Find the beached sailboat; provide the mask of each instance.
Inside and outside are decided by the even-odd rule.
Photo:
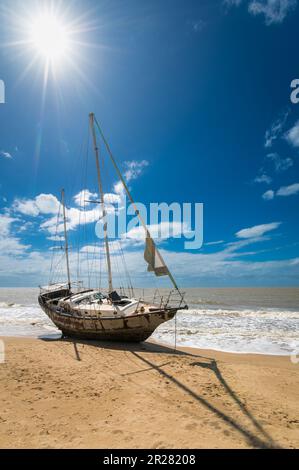
[[[92,133],[100,198],[98,202],[101,206],[104,223],[104,245],[106,258],[108,278],[108,291],[104,293],[98,289],[80,289],[76,292],[71,281],[65,199],[63,190],[61,203],[63,210],[65,249],[67,276],[67,283],[53,284],[41,288],[38,300],[41,307],[56,326],[66,336],[92,339],[118,341],[133,341],[138,342],[146,340],[160,324],[172,319],[179,309],[187,308],[184,301],[184,295],[179,289],[174,278],[165,263],[140,214],[100,127],[94,115],[90,114],[90,129]],[[136,298],[132,295],[125,295],[116,291],[113,286],[113,278],[106,218],[106,211],[97,139],[97,131],[99,132],[118,176],[141,224],[145,231],[145,245],[144,258],[148,265],[148,271],[152,272],[157,276],[169,276],[174,288],[169,293],[167,297],[161,298],[157,301],[156,297],[150,302],[142,298]]]

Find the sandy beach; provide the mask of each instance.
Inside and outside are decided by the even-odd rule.
[[[223,353],[205,350],[185,349],[175,353],[169,348],[150,342],[137,345],[108,344],[68,340],[17,338],[4,338],[6,359],[0,366],[0,397],[1,401],[0,422],[0,448],[263,448],[274,447],[293,448],[299,446],[299,364],[293,364],[288,357]]]

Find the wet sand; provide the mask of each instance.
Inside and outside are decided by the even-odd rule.
[[[5,345],[5,362],[0,365],[0,448],[261,448],[276,447],[291,448],[299,446],[299,363],[294,365],[288,357],[224,353],[206,350],[186,349],[174,353],[172,349],[149,342],[138,345],[131,345],[50,339],[2,338]]]

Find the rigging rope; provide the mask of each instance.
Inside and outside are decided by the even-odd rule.
[[[125,276],[127,277],[128,283],[128,288],[129,294],[131,297],[135,297],[133,285],[132,284],[131,277],[128,270],[126,261],[123,249],[121,243],[120,239],[118,242],[122,260],[125,272]]]
[[[81,240],[84,244],[84,238],[86,241],[85,226],[84,224],[83,236],[81,231],[82,221],[82,211],[85,217],[86,204],[85,199],[85,192],[80,194],[80,207],[83,207],[83,211],[80,209],[79,218],[79,223],[78,242],[77,265],[77,280],[79,285],[81,274],[81,253],[80,248],[81,250],[80,244]],[[86,189],[88,165],[89,157],[89,147],[90,139],[89,124],[87,128],[86,148],[85,157],[82,162],[82,169],[81,176],[82,174],[81,183],[81,188]],[[84,147],[84,143],[83,145],[82,147]]]
[[[176,353],[177,349],[177,312],[175,315],[175,324],[174,339],[174,350]]]
[[[58,227],[60,214],[61,208],[61,203],[60,203],[56,221],[55,235],[55,239],[53,243],[52,250],[53,250],[52,253],[51,261],[50,274],[49,282],[52,283],[53,281],[53,267],[55,254],[57,243]]]

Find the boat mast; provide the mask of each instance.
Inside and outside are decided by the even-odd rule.
[[[61,201],[63,208],[64,229],[65,245],[66,263],[67,271],[68,283],[69,291],[71,288],[70,269],[69,263],[68,238],[66,222],[66,218],[65,201],[65,193],[64,189],[62,189],[61,194]]]
[[[90,119],[90,126],[93,138],[95,157],[96,161],[98,184],[102,209],[102,217],[104,221],[104,234],[106,257],[107,261],[108,275],[108,279],[109,293],[113,292],[112,274],[111,265],[110,255],[108,234],[106,217],[107,213],[105,208],[104,195],[102,183],[99,159],[99,150],[97,144],[96,134],[95,129],[95,118],[94,113],[90,113],[89,117]]]

